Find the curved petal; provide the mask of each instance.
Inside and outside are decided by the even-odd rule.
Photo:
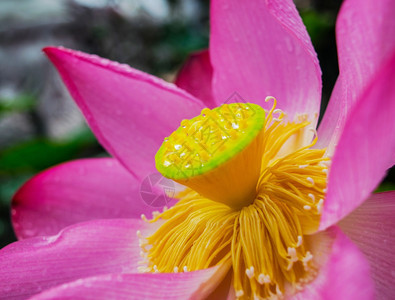
[[[111,273],[130,273],[137,272],[138,261],[141,261],[139,242],[135,231],[142,230],[143,226],[148,226],[143,221],[132,219],[128,220],[119,219],[117,220],[100,220],[77,224],[66,228],[57,235],[53,236],[32,238],[13,243],[0,250],[0,295],[5,298],[25,298],[57,285],[90,276]]]
[[[353,104],[357,103],[360,95],[382,65],[388,60],[395,49],[395,19],[393,15],[395,8],[395,2],[391,0],[375,1],[377,0],[346,0],[343,4],[338,17],[336,27],[340,73],[324,117],[320,125],[318,132],[320,139],[317,146],[321,148],[330,145],[329,153],[333,153],[333,149],[339,138],[349,113]]]
[[[337,227],[332,227],[327,232],[323,232],[311,237],[313,243],[315,258],[322,261],[317,263],[320,267],[317,277],[311,282],[305,285],[303,290],[289,298],[294,300],[315,299],[335,300],[364,299],[374,299],[374,288],[373,283],[370,277],[369,265],[362,253],[359,250]]]
[[[395,248],[395,191],[373,194],[373,195],[349,215],[340,222],[339,225],[352,241],[357,244],[370,263],[371,271],[376,287],[376,295],[377,299],[395,299],[395,276],[394,272],[395,268],[395,255],[393,251]]]
[[[56,234],[65,227],[79,222],[96,219],[119,218],[139,218],[142,213],[147,214],[151,213],[155,208],[144,203],[140,194],[141,182],[131,175],[117,160],[110,158],[100,158],[98,159],[86,159],[65,163],[51,168],[37,175],[24,184],[14,196],[12,203],[12,220],[15,232],[19,239],[29,238],[30,237]]]
[[[220,105],[220,103],[216,104],[213,98],[212,91],[212,74],[213,70],[211,64],[208,50],[203,50],[203,51],[192,53],[187,60],[183,66],[180,70],[174,83],[179,87],[185,90],[202,101],[207,107],[212,108],[216,106]]]
[[[270,109],[271,104],[264,101],[267,96],[274,96],[278,101],[278,108],[282,109],[292,118],[298,113],[303,114],[308,113],[314,118],[318,116],[321,96],[321,74],[317,58],[309,37],[298,13],[292,1],[268,0],[264,1],[256,0],[246,1],[230,0],[216,0],[211,2],[211,19],[210,56],[214,71],[213,84],[213,91],[217,104],[233,100],[231,96],[236,92],[238,96],[248,102],[253,102]]]
[[[214,268],[191,272],[183,273],[160,273],[154,274],[150,273],[140,274],[111,274],[88,278],[83,279],[62,285],[46,291],[36,296],[31,298],[31,300],[55,299],[62,299],[66,298],[73,299],[84,299],[80,295],[89,295],[88,299],[190,299],[204,299],[221,281],[224,275],[222,270],[215,266]]]
[[[126,65],[122,65],[96,56],[62,48],[49,47],[44,49],[45,53],[56,67],[74,99],[82,111],[89,125],[102,145],[114,156],[118,159],[133,173],[142,178],[155,171],[154,157],[164,138],[172,133],[179,125],[182,119],[194,117],[199,114],[203,106],[199,100],[173,85],[155,77],[134,69]]]
[[[323,229],[335,223],[345,216],[367,199],[384,176],[386,169],[393,164],[393,155],[395,151],[395,124],[394,120],[395,112],[395,52],[392,58],[375,77],[373,82],[362,95],[361,99],[351,112],[339,141],[333,158],[328,180],[327,194],[321,218],[320,228]]]

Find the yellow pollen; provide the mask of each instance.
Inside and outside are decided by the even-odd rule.
[[[328,161],[324,149],[310,149],[317,141],[316,132],[313,141],[305,142],[311,134],[305,117],[301,117],[296,121],[288,121],[285,114],[276,108],[276,99],[269,97],[275,101],[269,112],[253,104],[231,104],[211,110],[204,109],[201,115],[191,120],[183,120],[180,128],[167,138],[156,155],[156,166],[163,175],[187,186],[186,190],[178,194],[179,202],[161,213],[156,212],[151,220],[141,217],[148,222],[165,221],[153,235],[144,238],[138,233],[143,256],[141,272],[189,272],[231,262],[235,294],[238,299],[267,299],[282,296],[290,291],[298,291],[316,276],[316,265],[305,236],[314,233],[318,228],[326,190]],[[210,140],[212,136],[220,137],[227,136],[219,146]]]

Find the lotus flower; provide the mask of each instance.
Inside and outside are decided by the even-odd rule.
[[[371,194],[395,160],[395,36],[394,1],[346,0],[337,19],[337,34],[340,74],[318,133],[314,132],[320,105],[321,82],[318,61],[304,26],[292,2],[275,0],[259,1],[214,0],[211,4],[211,26],[210,49],[191,56],[174,85],[134,69],[94,56],[62,48],[51,47],[43,49],[57,69],[94,133],[113,158],[84,159],[55,166],[32,178],[15,194],[12,205],[12,220],[19,240],[0,251],[0,298],[56,299],[60,298],[125,299],[156,298],[217,298],[287,297],[295,299],[372,299],[394,299],[394,192]],[[192,143],[184,131],[209,116],[217,122],[223,107],[249,118],[238,121],[231,134],[233,141],[214,155],[207,170],[199,169],[195,177],[188,173],[184,176],[165,168],[169,152],[163,137],[170,136],[168,142],[174,147],[181,138]],[[156,210],[140,200],[139,189],[142,179],[156,172],[155,155],[159,148],[156,164],[163,174],[189,187],[178,195],[179,202],[163,213],[154,212],[154,221],[147,222],[139,218]],[[257,195],[267,203],[258,209],[258,200],[248,202],[257,180],[266,188]],[[235,92],[249,102],[218,107]],[[237,226],[219,231],[214,218]],[[238,192],[246,194],[247,203],[232,195]],[[189,218],[196,220],[196,227],[182,221]],[[240,157],[252,167],[247,169],[239,161]],[[277,110],[274,110],[273,99],[266,96],[277,98]],[[262,150],[259,138],[267,142]],[[143,255],[143,270],[138,268]],[[175,159],[169,165],[179,167]],[[249,115],[248,107],[257,113]],[[238,171],[232,177],[229,170]]]

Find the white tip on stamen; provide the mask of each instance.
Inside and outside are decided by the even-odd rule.
[[[173,273],[178,273],[178,267],[176,265],[173,270],[175,272]]]
[[[281,114],[284,112],[280,109],[274,109],[273,113],[276,114]]]
[[[307,263],[313,259],[313,255],[308,251],[307,251],[305,256],[302,260],[303,264],[305,268],[307,267]]]
[[[299,283],[296,283],[294,286],[297,291],[302,291],[303,289],[303,285]]]
[[[304,205],[303,208],[308,211],[309,210],[311,210],[311,206],[307,205]]]
[[[327,189],[325,187],[323,190],[324,193],[327,193]]]
[[[287,269],[288,271],[291,270],[292,267],[295,261],[296,262],[298,261],[297,252],[296,254],[296,249],[292,247],[288,247],[288,256],[290,257],[289,262]]]
[[[150,269],[145,266],[139,266],[141,267],[137,267],[138,272],[141,273],[145,273],[150,272]]]
[[[154,271],[154,273],[158,273],[159,272],[157,266],[158,265],[154,265],[153,267]]]
[[[314,203],[315,200],[315,196],[311,193],[309,193],[308,196],[309,197],[311,198]]]
[[[188,270],[187,266],[184,266],[183,269],[184,272],[188,272]]]
[[[298,247],[300,247],[301,246],[303,241],[302,236],[298,236],[297,239],[298,237],[297,246]]]
[[[141,233],[140,229],[139,231],[138,229],[136,232],[137,237],[142,238]]]
[[[299,168],[303,169],[304,168],[308,167],[308,165],[306,164],[304,165],[299,165]]]
[[[318,214],[319,212],[321,215],[324,200],[322,199],[320,199],[316,207],[317,207]]]
[[[153,211],[152,214],[152,218],[154,219],[161,213],[158,211]]]
[[[326,174],[328,174],[328,169],[324,168],[326,169],[322,169],[322,172]]]
[[[312,184],[313,185],[314,185],[314,181],[311,177],[307,177],[306,180]]]
[[[271,100],[277,100],[272,96],[268,96],[265,98],[265,102],[267,102]]]
[[[246,272],[245,270],[247,277],[251,279],[254,275],[254,268],[252,265],[249,269],[246,269]]]
[[[258,282],[262,285],[266,283],[270,283],[271,281],[271,279],[269,275],[267,275],[260,273],[262,274],[259,274],[258,278]]]
[[[242,297],[244,295],[244,291],[243,290],[240,290],[236,291],[235,295],[236,293],[236,297]]]
[[[298,261],[297,252],[296,254],[296,249],[292,247],[288,247],[288,254],[290,257],[290,261],[294,262]]]
[[[147,219],[145,215],[146,214],[141,214],[141,218],[143,221],[147,221]]]
[[[277,295],[281,297],[283,295],[279,288],[278,284],[276,287],[276,291]]]

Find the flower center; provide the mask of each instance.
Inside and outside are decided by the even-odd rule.
[[[190,120],[183,120],[180,127],[166,139],[155,157],[157,169],[165,176],[189,187],[211,200],[221,202],[233,207],[241,208],[255,199],[257,182],[260,174],[262,153],[263,149],[262,138],[265,119],[265,111],[259,106],[254,104],[234,103],[229,105],[223,105],[212,110],[205,108],[200,115]],[[238,185],[233,185],[236,179]]]
[[[232,262],[233,284],[238,298],[268,298],[281,295],[289,288],[297,290],[314,277],[317,270],[305,236],[317,231],[326,187],[327,171],[325,149],[309,149],[315,144],[317,137],[308,146],[303,141],[308,133],[308,121],[287,122],[283,112],[275,109],[276,101],[274,98],[274,105],[269,112],[254,104],[228,104],[212,110],[204,109],[201,115],[193,119],[182,121],[181,125],[162,145],[156,156],[156,166],[163,175],[187,186],[178,196],[180,200],[175,206],[161,213],[156,212],[150,222],[165,221],[154,234],[145,238],[141,237],[143,272],[167,272],[192,271]]]

